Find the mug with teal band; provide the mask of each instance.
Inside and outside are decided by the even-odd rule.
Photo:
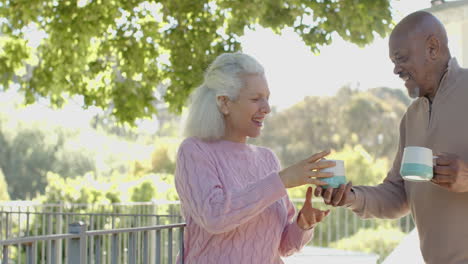
[[[407,146],[404,150],[402,159],[401,164],[400,173],[404,180],[421,182],[430,181],[433,177],[433,160],[438,157],[433,155],[432,150],[428,148],[416,146]]]
[[[325,189],[329,187],[334,188],[338,188],[342,184],[346,184],[346,180],[344,162],[343,160],[328,160],[330,161],[334,161],[336,165],[333,167],[326,168],[321,170],[323,172],[331,172],[335,175],[334,176],[326,178],[321,178],[320,180],[328,183],[329,184],[321,187],[325,188]]]

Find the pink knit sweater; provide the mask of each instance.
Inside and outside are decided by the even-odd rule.
[[[184,262],[190,264],[209,264],[213,263],[234,264],[274,264],[283,263],[280,256],[288,256],[301,249],[312,238],[313,230],[304,231],[297,226],[295,214],[295,209],[288,197],[284,186],[278,174],[280,167],[277,157],[268,149],[251,145],[226,141],[207,142],[192,138],[184,140],[179,149],[175,179],[176,188],[180,198],[182,211],[187,225],[184,235]]]

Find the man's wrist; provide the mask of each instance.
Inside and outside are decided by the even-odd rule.
[[[345,205],[344,203],[344,207],[351,208],[352,210],[355,205],[356,207],[356,203],[358,194],[357,195],[358,191],[353,186],[350,190],[350,195],[349,199]]]

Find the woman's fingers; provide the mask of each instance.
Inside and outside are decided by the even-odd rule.
[[[322,158],[328,155],[329,153],[330,155],[330,150],[327,150],[314,154],[305,160],[305,161],[311,163],[309,162],[314,162],[321,159]]]
[[[325,160],[321,160],[321,161],[310,163],[306,163],[306,165],[305,165],[307,170],[319,170],[327,168],[336,166],[336,162],[335,161]]]
[[[335,175],[331,172],[314,171],[310,171],[308,174],[308,177],[317,178],[328,178],[333,176]]]
[[[305,203],[303,204],[309,203],[312,208],[312,187],[308,187],[306,194],[306,195]]]
[[[318,186],[321,186],[329,184],[323,181],[319,181],[321,180],[311,178],[307,178],[306,180],[305,178],[306,183],[311,184]]]
[[[323,210],[319,210],[317,211],[320,213],[316,214],[316,223],[321,222],[330,212],[330,210],[322,211]]]

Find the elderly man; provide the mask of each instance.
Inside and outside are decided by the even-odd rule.
[[[383,183],[377,186],[353,186],[349,183],[337,189],[328,189],[316,188],[315,195],[324,197],[325,203],[335,206],[346,206],[363,218],[399,218],[411,212],[418,229],[422,254],[426,263],[442,264],[457,263],[468,263],[468,70],[459,67],[455,58],[451,58],[447,42],[447,34],[442,24],[430,13],[420,11],[407,15],[394,29],[389,38],[389,55],[394,65],[394,73],[403,79],[410,96],[417,99],[410,105],[401,121],[399,147],[391,169]],[[432,149],[438,156],[434,170],[434,176],[431,182],[414,182],[404,181],[399,172],[404,146],[423,146]]]

